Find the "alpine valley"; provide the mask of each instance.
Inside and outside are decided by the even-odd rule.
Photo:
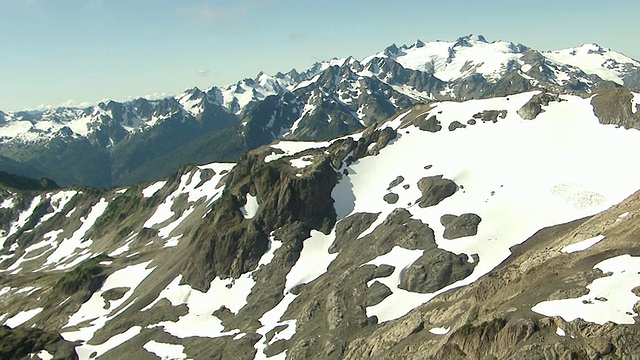
[[[196,89],[161,100],[108,101],[85,109],[65,108],[0,114],[0,312],[0,359],[636,359],[640,351],[640,174],[633,161],[640,148],[640,62],[594,44],[544,53],[522,45],[471,35],[453,41],[393,46],[363,59],[335,59],[314,65],[308,71],[258,75],[224,88]]]

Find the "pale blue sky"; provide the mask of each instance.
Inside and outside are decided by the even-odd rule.
[[[303,71],[317,61],[351,55],[359,59],[379,51],[392,43],[409,44],[415,41],[453,40],[472,33],[484,35],[489,41],[506,40],[524,44],[539,50],[554,50],[594,42],[640,60],[640,44],[637,27],[640,5],[639,0],[583,1],[546,0],[528,1],[478,0],[419,1],[359,0],[327,1],[281,0],[0,0],[0,110],[11,111],[65,104],[94,104],[106,98],[122,101],[134,97],[163,94],[172,95],[191,87],[225,86],[246,77],[253,77],[261,70],[271,74],[295,69]]]

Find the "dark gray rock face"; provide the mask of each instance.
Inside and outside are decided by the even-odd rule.
[[[441,174],[437,176],[425,177],[418,181],[418,186],[423,195],[418,199],[416,201],[421,208],[423,208],[435,205],[439,203],[446,198],[453,195],[457,191],[458,187],[452,180],[444,179]]]
[[[392,181],[391,181],[387,189],[388,190],[389,190],[398,185],[404,182],[404,177],[400,176],[398,176]]]
[[[560,97],[556,94],[548,93],[542,93],[536,95],[521,108],[517,112],[523,119],[528,120],[532,120],[536,118],[542,111],[542,106],[547,106],[550,102],[555,101],[560,101]]]
[[[394,204],[398,202],[399,197],[397,194],[393,193],[387,193],[383,198],[385,202],[386,202],[389,204]]]
[[[591,101],[595,114],[602,124],[614,124],[629,129],[640,129],[640,112],[637,105],[632,109],[632,100],[634,95],[627,89],[600,90],[597,95]]]
[[[459,216],[448,214],[442,216],[440,220],[445,229],[443,237],[446,239],[455,239],[463,237],[476,235],[479,223],[481,222],[481,218],[477,215],[472,213],[466,213]]]
[[[482,120],[484,122],[489,122],[496,123],[498,120],[498,118],[502,119],[506,118],[507,114],[507,110],[486,110],[481,112],[474,114],[473,118]]]
[[[432,132],[434,133],[439,131],[443,128],[441,127],[439,119],[438,121],[436,117],[437,116],[433,115],[427,119],[423,118],[415,119],[414,123],[420,130],[425,131]]]
[[[383,284],[378,281],[374,281],[368,290],[367,295],[368,296],[366,306],[373,306],[379,303],[387,297],[393,293],[387,286]]]
[[[453,131],[457,129],[464,128],[466,128],[466,125],[463,124],[458,121],[454,121],[449,124],[448,129],[449,131]]]
[[[401,281],[399,287],[409,291],[421,293],[432,293],[466,277],[471,274],[477,262],[470,263],[467,254],[457,255],[441,249],[435,248],[425,251],[424,255],[401,273]]]

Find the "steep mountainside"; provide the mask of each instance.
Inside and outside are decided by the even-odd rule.
[[[442,100],[482,99],[539,89],[561,94],[590,94],[603,89],[620,87],[637,88],[640,84],[640,63],[614,51],[591,44],[577,48],[542,53],[522,45],[503,41],[489,42],[481,36],[470,35],[453,42],[417,42],[409,46],[393,46],[359,61],[353,58],[336,59],[317,64],[305,72],[279,73],[273,76],[261,73],[254,79],[245,79],[225,88],[191,89],[172,97],[160,100],[139,99],[124,103],[109,101],[84,109],[61,108],[43,111],[0,113],[0,155],[21,165],[12,167],[18,174],[34,177],[48,176],[63,185],[89,185],[101,188],[152,180],[172,173],[185,163],[202,164],[217,161],[237,161],[243,152],[268,144],[277,139],[326,140],[364,129],[416,104]]]
[[[629,160],[640,150],[640,132],[636,131],[639,93],[615,89],[584,97],[537,90],[487,99],[422,103],[350,135],[322,141],[279,141],[243,154],[237,163],[186,166],[170,178],[107,190],[80,187],[52,190],[1,189],[0,320],[3,324],[0,352],[4,358],[191,359],[298,359],[315,358],[338,359],[389,358],[399,359],[586,358],[633,358],[640,351],[638,327],[640,252],[636,239],[640,212],[640,174]],[[294,103],[295,99],[273,97],[262,111],[271,112],[278,101]],[[329,102],[320,91],[312,98]],[[333,67],[334,76],[345,74]]]

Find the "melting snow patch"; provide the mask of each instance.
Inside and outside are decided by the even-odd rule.
[[[273,259],[274,257],[275,251],[281,247],[283,243],[280,241],[275,239],[272,232],[269,238],[268,250],[261,258],[258,264],[258,267],[269,264]]]
[[[14,207],[14,203],[13,198],[7,198],[9,199],[5,199],[0,205],[0,208],[5,208],[10,209]]]
[[[378,281],[388,287],[393,293],[376,305],[366,308],[367,316],[375,315],[382,322],[400,317],[412,309],[416,306],[415,302],[410,300],[412,293],[402,289],[398,288],[401,280],[401,275],[403,270],[417,260],[425,252],[422,250],[410,250],[396,246],[388,253],[380,256],[365,264],[372,264],[378,266],[385,264],[395,268],[392,274],[388,277],[371,280],[368,284],[370,286],[374,281]],[[421,295],[423,294],[412,294],[414,295]]]
[[[162,228],[158,231],[158,236],[161,238],[165,239],[169,238],[170,234],[190,215],[194,212],[195,208],[191,207],[183,212],[183,213],[179,218],[168,225]]]
[[[595,237],[584,240],[580,242],[569,245],[563,248],[561,251],[565,253],[570,253],[582,251],[587,249],[605,239],[605,235],[600,235]]]
[[[31,310],[23,311],[6,320],[3,324],[11,328],[14,328],[25,323],[43,311],[43,308],[38,308]]]
[[[548,316],[560,316],[566,321],[571,321],[580,318],[592,323],[603,324],[609,321],[619,324],[635,324],[633,306],[640,300],[631,290],[640,283],[640,257],[633,257],[629,255],[623,255],[605,260],[595,265],[594,268],[600,268],[605,274],[611,271],[612,275],[597,279],[587,286],[590,293],[579,298],[546,301],[533,306],[532,311]]]
[[[566,336],[566,334],[564,330],[562,328],[558,327],[557,326],[556,334],[560,336]]]
[[[86,360],[96,358],[128,341],[137,335],[141,332],[141,326],[135,326],[130,328],[123,333],[118,334],[112,337],[103,343],[99,345],[92,345],[84,344],[76,347],[76,352],[80,360]]]
[[[631,103],[632,108],[631,110],[633,114],[636,114],[638,111],[638,107],[640,107],[640,93],[633,93],[632,92],[633,96]]]
[[[188,314],[180,317],[177,322],[164,321],[149,327],[164,327],[166,332],[180,338],[184,338],[196,336],[213,338],[233,335],[239,332],[238,330],[224,332],[224,327],[220,319],[212,314],[223,306],[236,314],[246,303],[246,298],[250,293],[255,283],[250,273],[242,275],[239,279],[223,279],[217,278],[212,281],[207,294],[192,288],[188,285],[180,285],[181,275],[177,277],[161,292],[156,300],[144,308],[143,312],[150,309],[160,300],[166,298],[174,306],[185,304],[189,310]]]
[[[143,188],[142,193],[145,198],[149,198],[156,194],[156,193],[164,187],[167,182],[166,180],[164,181],[159,181],[148,186],[144,189]]]
[[[130,245],[133,241],[137,235],[137,233],[129,237],[126,241],[125,239],[125,244],[107,255],[110,257],[115,257],[120,255],[130,250]]]
[[[53,359],[53,355],[46,351],[46,350],[42,350],[35,355],[41,360],[51,360]]]
[[[177,360],[186,359],[187,357],[184,351],[185,347],[182,345],[162,343],[153,340],[146,343],[143,347],[147,351],[156,355],[162,359],[168,359]]]
[[[295,335],[296,331],[296,320],[288,320],[281,322],[281,325],[285,325],[286,327],[275,334],[271,340],[269,342],[270,345],[280,340],[289,340]]]
[[[60,264],[77,254],[77,249],[83,249],[88,248],[91,244],[93,240],[84,239],[85,234],[94,225],[96,221],[104,212],[109,204],[103,197],[98,203],[93,206],[86,218],[81,219],[82,224],[78,230],[76,230],[70,238],[62,240],[55,251],[47,258],[45,265],[53,264],[57,263]]]
[[[266,156],[264,161],[267,163],[271,162],[286,156],[291,156],[302,151],[309,149],[314,149],[326,147],[331,144],[328,142],[317,142],[295,141],[280,141],[279,143],[271,145],[271,148],[282,150],[285,153],[279,154],[272,153],[271,155]]]
[[[259,206],[258,202],[257,201],[257,197],[249,194],[246,194],[246,201],[245,205],[240,208],[240,210],[242,213],[245,219],[252,219],[256,214],[258,210]]]
[[[301,284],[311,282],[326,272],[328,267],[338,254],[331,254],[327,251],[335,239],[335,233],[331,232],[330,234],[326,235],[319,231],[315,230],[311,230],[310,237],[303,242],[303,247],[298,260],[287,275],[286,279],[285,293],[287,293],[294,287]]]
[[[166,248],[170,247],[174,247],[178,245],[179,244],[179,240],[182,238],[183,234],[180,235],[169,239],[165,242],[165,243],[163,247]]]
[[[620,214],[620,215],[616,221],[617,222],[623,221],[621,220],[627,217],[628,215],[629,217],[629,212],[627,210],[627,212]]]
[[[12,223],[9,232],[2,237],[0,237],[0,241],[2,241],[2,248],[6,245],[5,243],[8,238],[19,231],[23,227],[25,226],[28,220],[32,215],[35,209],[40,202],[42,197],[39,195],[34,197],[28,209],[20,213],[18,220]]]
[[[281,321],[282,317],[289,306],[295,299],[298,296],[290,293],[291,289],[300,284],[311,282],[326,272],[328,267],[338,254],[331,254],[327,251],[335,239],[335,233],[331,232],[328,236],[316,230],[312,230],[308,239],[304,240],[303,244],[303,248],[298,259],[287,275],[284,292],[284,297],[279,304],[264,314],[258,321],[264,326],[255,331],[263,337],[254,346],[257,351],[254,359],[266,359],[264,352],[267,345],[265,335],[270,331],[280,325],[288,325],[284,333],[280,335],[282,339],[290,339],[295,333],[295,320],[289,320]],[[285,351],[277,356],[283,358],[286,354]]]
[[[79,310],[71,316],[64,328],[70,327],[82,324],[88,321],[90,323],[76,331],[71,331],[61,332],[62,337],[68,341],[87,341],[93,337],[94,333],[103,327],[107,322],[120,314],[128,308],[133,302],[121,309],[118,309],[129,300],[135,290],[155,268],[147,269],[151,261],[148,262],[132,265],[115,272],[108,277],[100,290],[94,293],[89,300],[82,304]],[[125,294],[118,300],[105,301],[102,293],[115,288],[128,288]]]
[[[445,335],[449,333],[450,329],[451,328],[439,327],[437,328],[433,328],[428,331],[431,333],[437,335]]]
[[[290,160],[291,166],[299,169],[303,169],[312,164],[313,164],[313,156],[304,156],[304,157],[293,159]]]

